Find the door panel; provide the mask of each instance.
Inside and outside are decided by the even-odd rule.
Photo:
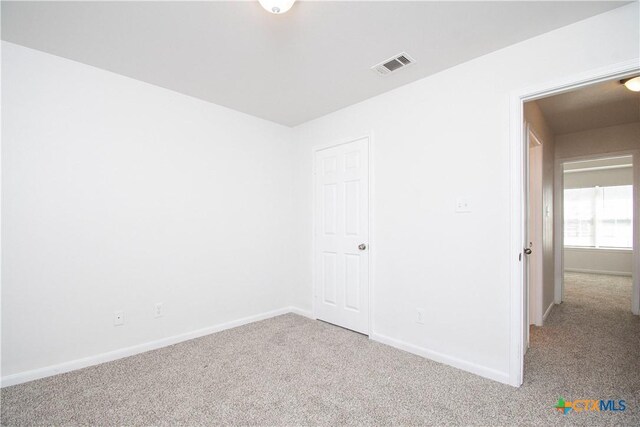
[[[323,233],[326,235],[336,235],[337,199],[337,184],[323,184],[323,220],[324,218],[323,227]]]
[[[359,297],[360,291],[360,255],[346,254],[345,259],[345,308],[346,308],[358,311],[360,307]]]
[[[315,161],[315,182],[316,194],[314,263],[315,271],[314,309],[316,318],[363,333],[368,333],[369,263],[368,233],[369,229],[368,137],[353,142],[317,151]],[[359,245],[365,245],[361,250]]]
[[[337,257],[335,253],[323,252],[323,261],[322,282],[321,282],[323,298],[323,302],[335,306],[337,301],[336,295],[337,293]]]
[[[359,220],[359,203],[360,199],[359,190],[361,184],[360,180],[353,180],[345,183],[345,235],[356,236],[360,233]]]

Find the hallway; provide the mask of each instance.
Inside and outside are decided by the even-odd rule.
[[[565,273],[565,302],[554,307],[543,327],[532,327],[530,346],[525,359],[525,379],[523,388],[533,387],[570,401],[576,399],[621,399],[627,402],[627,412],[637,414],[640,401],[640,317],[630,314],[631,282],[630,277],[572,273]],[[582,412],[579,416],[583,421],[590,417],[596,423],[604,422],[605,413],[587,414]]]

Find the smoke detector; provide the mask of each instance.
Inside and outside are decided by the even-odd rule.
[[[403,68],[416,62],[415,60],[405,52],[401,53],[396,55],[371,67],[371,69],[381,75],[386,75]]]

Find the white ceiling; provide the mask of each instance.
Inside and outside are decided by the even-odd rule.
[[[613,80],[585,87],[581,89],[542,99],[536,101],[542,112],[548,124],[556,134],[565,134],[612,126],[640,122],[640,92],[633,92],[629,90],[617,80]]]
[[[271,15],[253,2],[2,2],[2,39],[91,65],[186,94],[285,125],[294,126],[514,43],[626,4],[618,1],[549,2],[297,2],[287,14]],[[418,63],[383,78],[368,68],[403,50],[412,56]]]

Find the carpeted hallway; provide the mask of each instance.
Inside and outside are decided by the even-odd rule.
[[[640,425],[640,320],[629,312],[631,282],[629,278],[567,274],[565,303],[554,308],[544,328],[534,328],[526,361],[525,385],[518,389],[504,385],[373,342],[361,335],[320,322],[293,315],[286,315],[110,363],[3,389],[2,396],[2,425],[257,425],[341,425],[346,424],[393,425],[497,425],[546,425],[562,423],[584,425]],[[560,413],[552,408],[560,396],[568,400],[584,398],[626,399],[627,411],[618,413]]]

